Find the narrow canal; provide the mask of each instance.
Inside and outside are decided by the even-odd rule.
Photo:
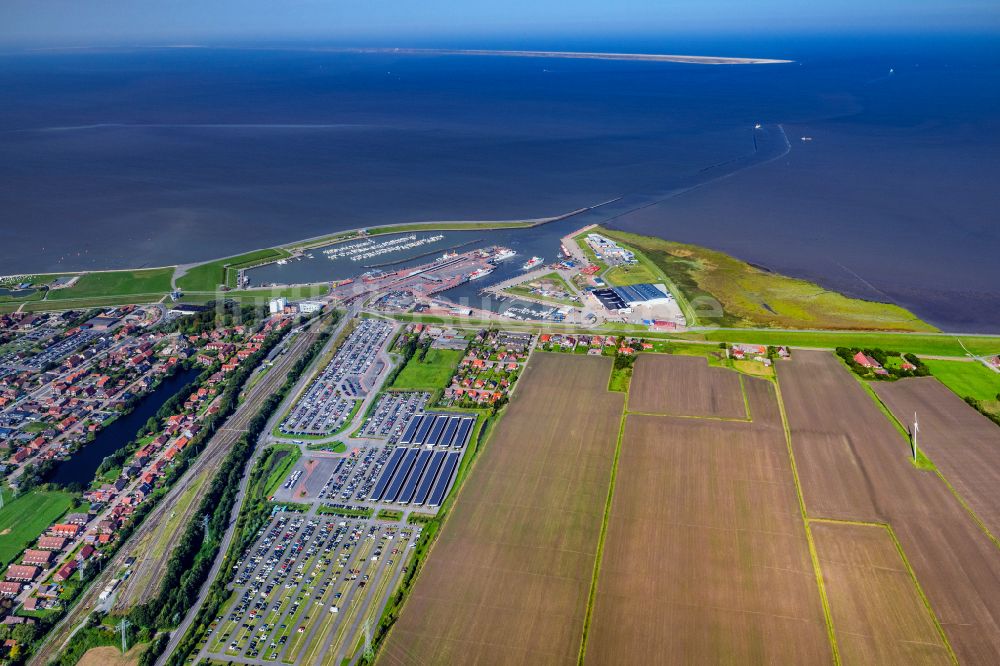
[[[164,403],[188,384],[196,379],[199,373],[197,368],[179,371],[167,378],[150,394],[143,398],[131,413],[117,419],[106,428],[97,434],[94,440],[84,446],[69,459],[59,463],[47,481],[53,483],[64,485],[75,484],[89,485],[104,458],[113,453],[130,442],[150,417],[154,415]]]

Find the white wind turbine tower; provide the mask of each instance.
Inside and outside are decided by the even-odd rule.
[[[917,434],[919,430],[917,415],[915,411],[913,424],[911,432],[911,440],[913,460],[915,464],[917,461]]]

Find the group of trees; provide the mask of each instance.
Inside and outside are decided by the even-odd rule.
[[[894,381],[901,378],[910,377],[929,376],[930,372],[929,368],[914,354],[883,350],[879,348],[865,349],[838,347],[835,352],[848,366],[854,373],[864,378],[886,381]],[[860,352],[874,360],[886,371],[882,373],[876,372],[874,368],[865,367],[856,361],[855,357]],[[908,370],[903,368],[903,362],[907,362],[914,367]]]
[[[219,302],[211,301],[206,304],[207,309],[190,315],[173,319],[165,324],[165,330],[179,332],[185,335],[196,335],[213,330],[220,327],[230,327],[236,325],[253,325],[269,315],[268,305],[244,305],[231,301]]]
[[[187,525],[179,543],[170,556],[157,597],[149,603],[132,609],[129,619],[139,625],[164,629],[174,627],[195,603],[221,545],[237,496],[246,465],[252,456],[257,440],[266,428],[267,422],[314,358],[320,353],[330,334],[324,332],[291,368],[282,387],[268,398],[232,448],[212,481],[208,492],[200,504],[196,515],[209,515],[207,535],[200,520],[193,520]],[[261,520],[266,520],[267,512],[260,503],[250,503],[248,512],[241,512],[237,525],[238,533],[226,557],[237,556],[245,547],[245,541],[256,533]],[[212,583],[197,620],[216,616],[228,596],[225,579],[221,577]],[[196,643],[201,632],[192,632],[186,636],[171,659],[171,663],[181,663]],[[165,647],[164,643],[153,643],[142,657],[154,660]],[[235,406],[235,399],[242,382],[233,382],[227,390],[230,408]],[[246,363],[244,367],[251,369],[255,364]]]

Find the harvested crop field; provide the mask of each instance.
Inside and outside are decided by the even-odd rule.
[[[890,524],[960,663],[1000,663],[1000,551],[936,474],[916,469],[910,462],[907,442],[841,362],[830,353],[798,351],[793,361],[778,363],[778,375],[792,436],[792,444],[809,518],[837,518]]]
[[[629,393],[629,411],[662,415],[746,419],[747,413],[739,374],[720,367],[710,367],[704,357],[658,354],[642,354],[636,360]]]
[[[938,469],[970,506],[994,536],[1000,539],[1000,427],[979,413],[932,376],[878,384],[873,388],[893,414],[903,423],[909,424],[916,412],[919,420],[918,445],[930,458]]]
[[[883,526],[813,522],[812,529],[829,600],[841,657],[844,664],[951,664],[951,656],[907,569],[888,531]]]
[[[628,415],[586,651],[586,664],[649,663],[651,654],[657,663],[831,663],[832,654],[774,392],[768,381],[748,378],[747,383],[752,412],[761,418],[753,423],[640,415]],[[657,387],[685,392],[689,387],[662,374]]]
[[[509,408],[471,472],[381,652],[379,664],[489,663],[494,664],[576,664],[609,485],[624,396],[606,391],[612,363],[608,358],[537,353],[533,356]]]

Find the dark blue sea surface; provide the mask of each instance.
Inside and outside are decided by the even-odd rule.
[[[554,258],[561,233],[591,221],[717,248],[753,262],[859,296],[893,300],[945,329],[1000,332],[1000,188],[1000,56],[985,39],[864,38],[853,39],[558,45],[578,49],[787,57],[793,64],[757,66],[705,66],[669,63],[343,53],[300,49],[150,49],[25,53],[0,56],[0,274],[171,264],[202,260],[353,227],[408,221],[518,219],[555,215],[622,196],[621,201],[547,228],[487,235],[487,243],[523,244],[521,250]]]

